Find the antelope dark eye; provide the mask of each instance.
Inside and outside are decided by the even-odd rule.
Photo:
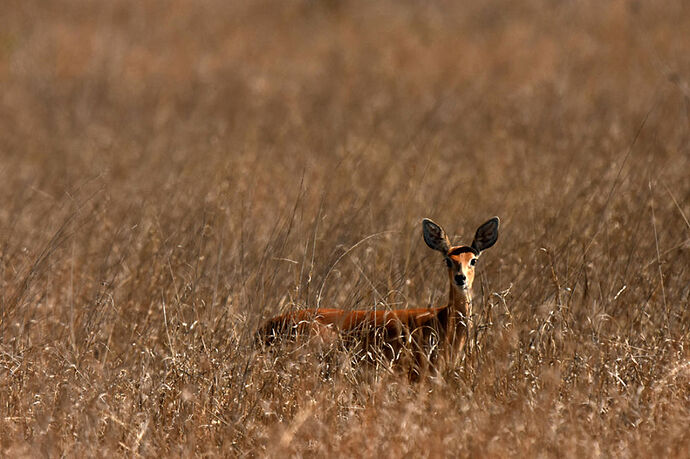
[[[445,257],[445,262],[448,268],[451,268],[452,267],[452,263],[450,259],[446,258]]]
[[[477,258],[473,259],[470,261],[470,265],[473,266],[475,266],[477,259],[475,259]]]

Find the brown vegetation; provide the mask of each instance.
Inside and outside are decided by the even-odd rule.
[[[690,245],[690,10],[686,1],[487,2],[229,1],[31,1],[5,0],[0,19],[0,450],[3,456],[193,456],[562,456],[690,456]],[[291,308],[324,307],[401,309],[443,305],[448,292],[443,267],[418,236],[422,216],[442,221],[456,244],[490,214],[502,217],[501,239],[480,262],[474,288],[474,332],[464,361],[419,386],[383,369],[364,374],[336,344],[324,353],[309,345],[257,354],[252,336],[263,319]]]

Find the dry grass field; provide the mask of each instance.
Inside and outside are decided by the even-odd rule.
[[[505,1],[465,2],[293,0],[4,1],[0,15],[0,455],[7,457],[162,456],[249,457],[690,457],[690,5],[685,1]],[[427,216],[444,225],[455,241],[468,243],[476,226],[497,214],[503,222],[498,243],[481,257],[474,289],[474,327],[463,363],[414,385],[397,371],[353,365],[344,350],[307,343],[260,353],[252,338],[263,319],[293,307],[406,308],[442,305],[448,292],[445,266],[422,240],[420,220]]]

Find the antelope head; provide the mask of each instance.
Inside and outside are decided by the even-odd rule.
[[[451,302],[462,300],[470,303],[472,286],[475,276],[475,266],[479,257],[483,251],[494,245],[498,237],[499,217],[494,217],[478,227],[472,242],[469,246],[463,245],[451,246],[449,238],[441,226],[429,219],[424,219],[422,223],[424,240],[429,247],[442,253],[448,272],[451,289]]]

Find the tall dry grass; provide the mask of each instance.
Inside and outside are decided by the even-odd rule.
[[[463,2],[167,1],[8,1],[0,14],[0,444],[3,456],[446,456],[690,456],[689,238],[690,232],[690,11],[686,2]],[[335,349],[327,360],[311,347],[257,354],[251,336],[263,318],[291,307],[400,308],[442,304],[446,294],[445,268],[421,240],[420,218],[433,217],[460,241],[493,214],[503,219],[499,243],[482,257],[475,287],[475,330],[472,349],[461,366],[419,386],[384,371],[365,376]]]

